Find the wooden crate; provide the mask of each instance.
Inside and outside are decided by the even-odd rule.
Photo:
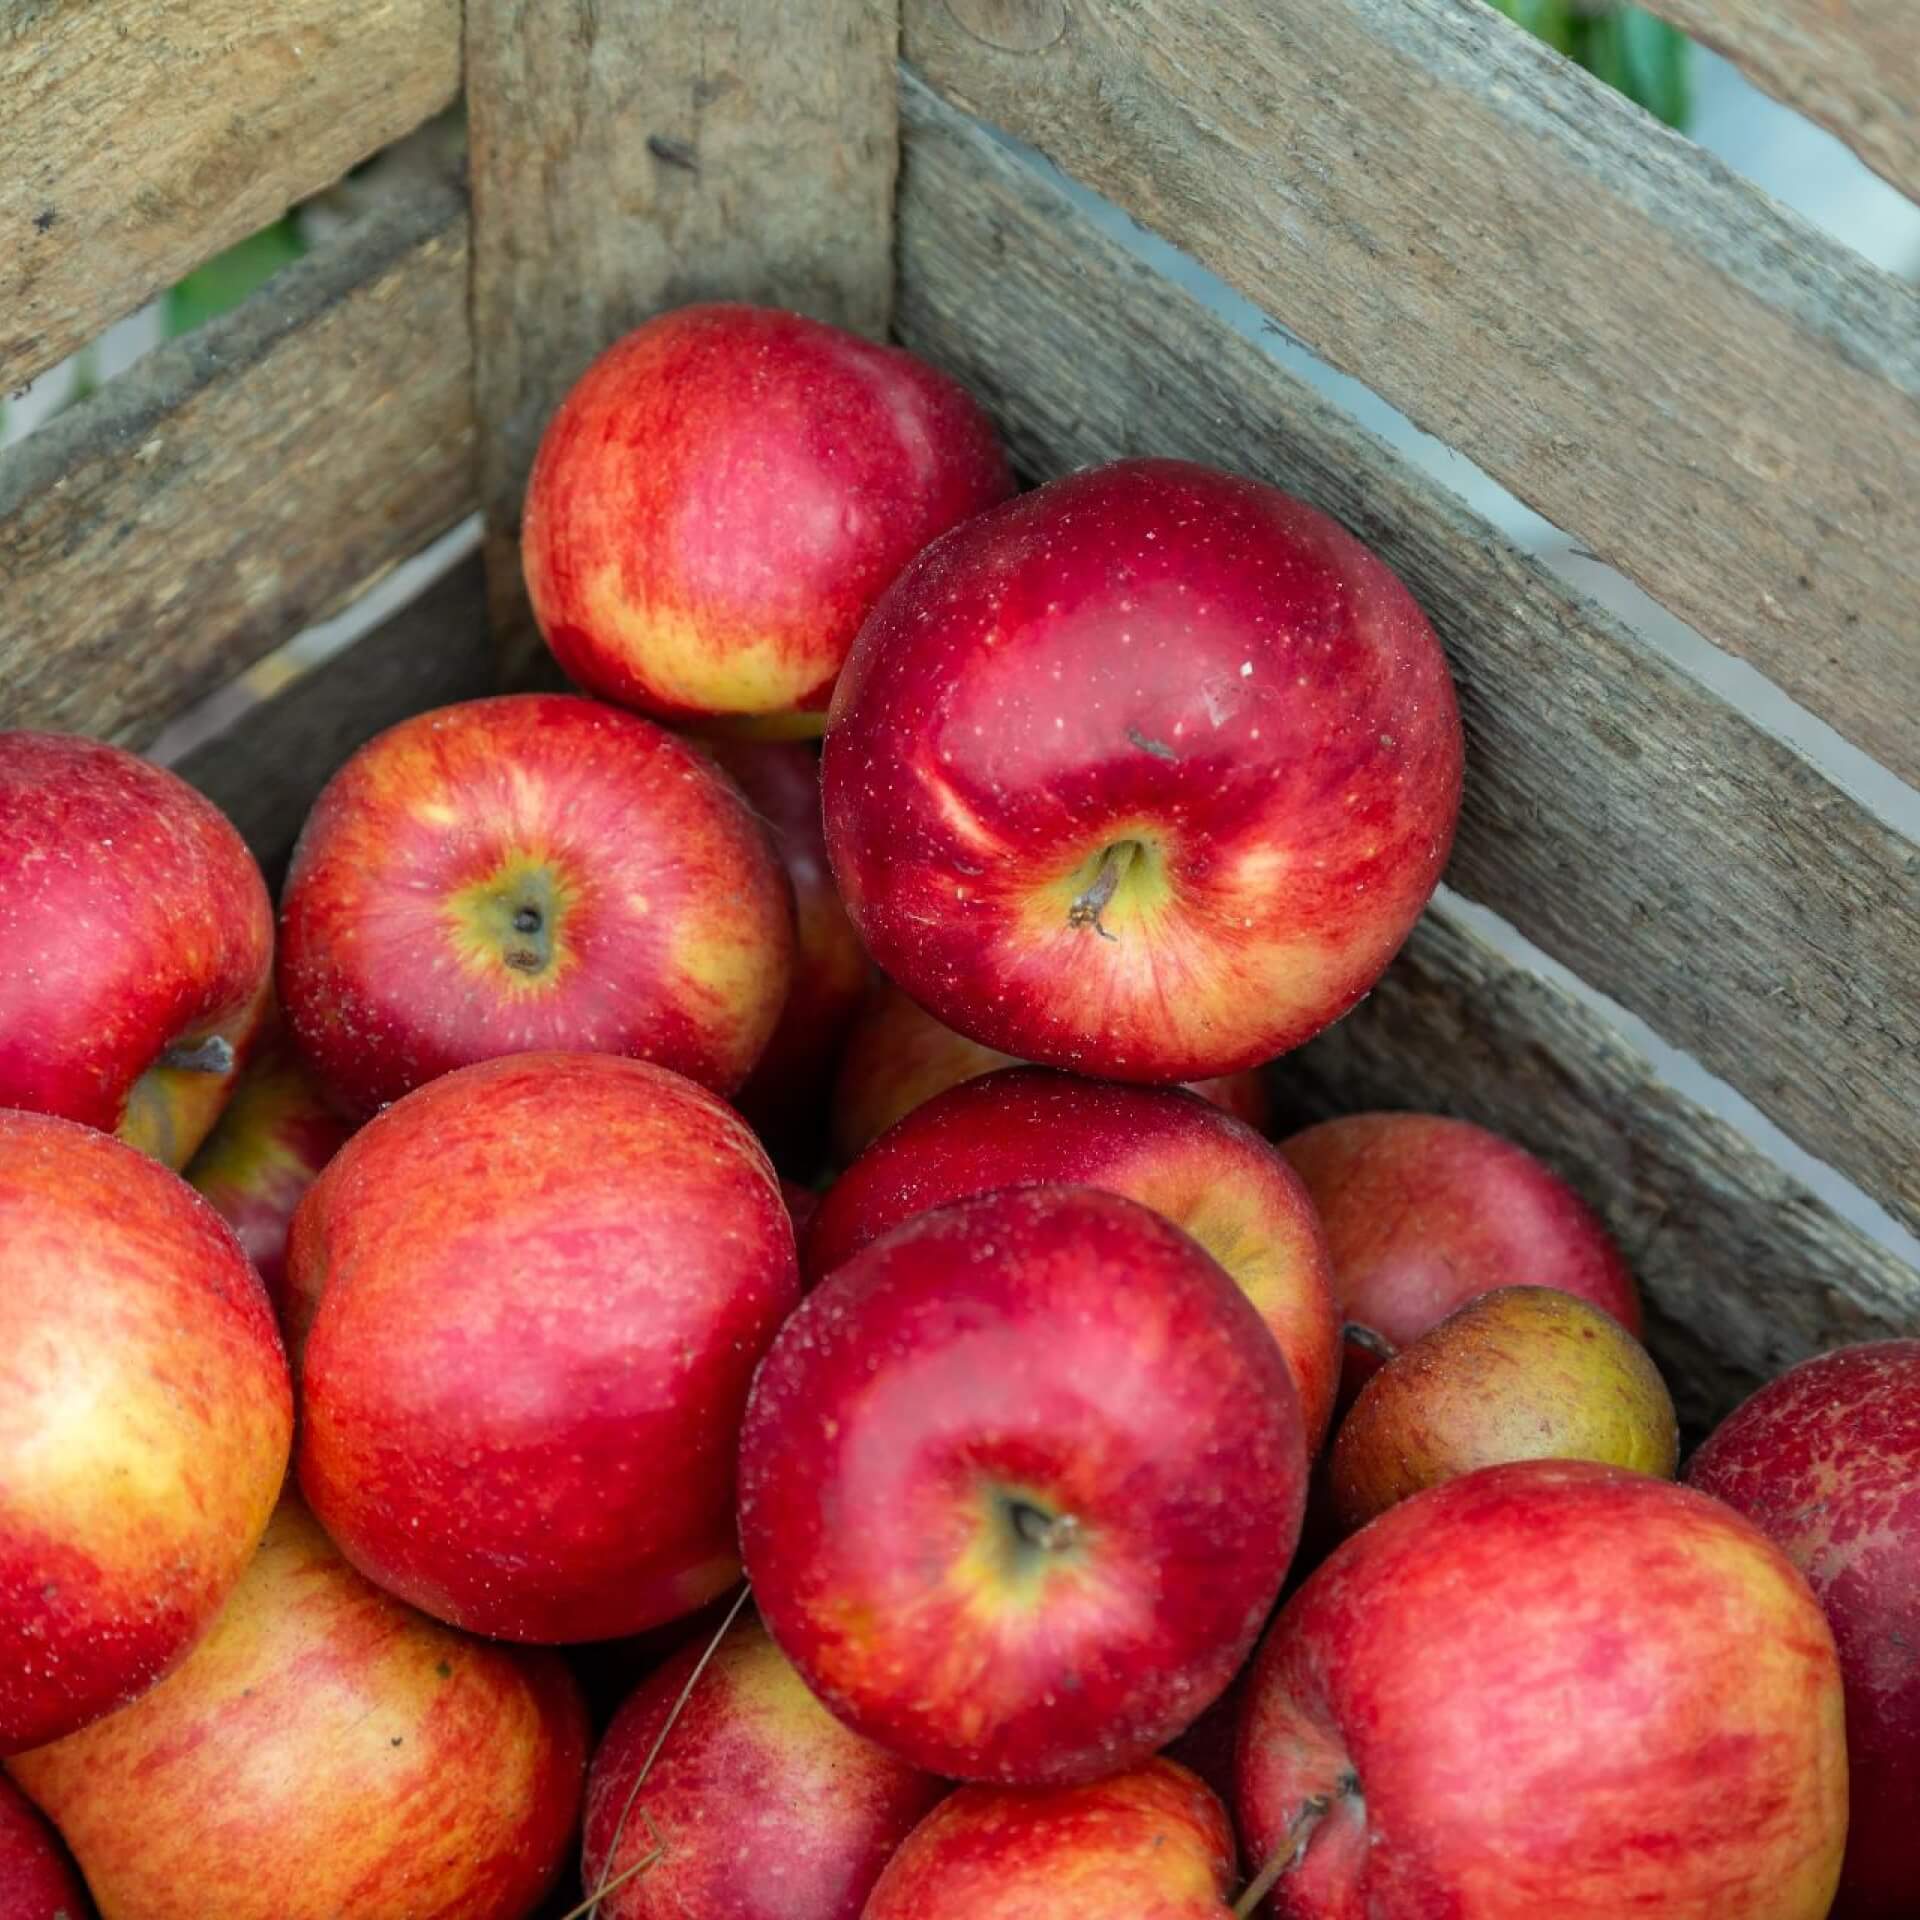
[[[964,377],[993,409],[1030,475],[1142,451],[1213,459],[1297,490],[1353,526],[1405,575],[1449,646],[1470,733],[1469,790],[1450,887],[1364,1008],[1278,1070],[1294,1112],[1415,1104],[1471,1115],[1528,1142],[1591,1196],[1622,1240],[1650,1298],[1656,1342],[1696,1423],[1785,1363],[1839,1340],[1920,1330],[1920,1279],[1896,1250],[1920,1219],[1920,851],[1889,819],[1560,579],[1281,367],[991,122],[1177,243],[1295,337],[1379,391],[1901,780],[1920,781],[1920,301],[1473,0],[313,0],[0,0],[0,387],[16,387],[200,261],[465,95],[470,181],[418,181],[219,319],[162,349],[0,459],[0,724],[72,727],[143,747],[166,723],[480,506],[485,554],[191,755],[183,770],[231,810],[271,869],[325,775],[356,742],[403,714],[495,685],[531,658],[514,546],[518,497],[543,419],[596,350],[659,307],[718,294],[782,303],[904,341]],[[1911,0],[1663,0],[1658,9],[1720,46],[1909,192],[1920,188]],[[1513,958],[1481,907],[1699,1061],[1897,1225],[1828,1202],[1744,1132],[1665,1082],[1590,1000]]]

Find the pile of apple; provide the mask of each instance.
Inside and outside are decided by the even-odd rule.
[[[278,904],[229,822],[169,772],[80,737],[0,734],[0,1920],[525,1920],[1228,1920],[1914,1920],[1920,1913],[1920,1340],[1846,1349],[1790,1371],[1729,1419],[1675,1484],[1679,1433],[1621,1256],[1569,1186],[1517,1146],[1440,1116],[1353,1114],[1269,1145],[1264,1066],[1353,1007],[1406,936],[1442,871],[1461,794],[1462,732],[1442,650],[1400,581],[1339,526],[1269,487],[1183,462],[1131,459],[1016,495],[993,427],[959,387],[909,356],[782,313],[706,306],[647,324],[592,367],[546,432],[523,527],[533,608],[576,693],[477,700],[405,721],[352,755],[312,809]]]

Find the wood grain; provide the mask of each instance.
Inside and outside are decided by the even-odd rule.
[[[1009,51],[968,31],[944,0],[907,0],[907,54],[942,93],[1020,136],[1202,260],[1328,359],[1366,382],[1727,649],[1747,657],[1811,710],[1911,780],[1920,779],[1920,486],[1920,290],[1872,268],[1475,0],[1069,0],[1058,36],[1034,51]]]
[[[19,387],[210,256],[256,230],[451,102],[459,88],[459,0],[283,0],[273,7],[228,0],[0,0],[0,366],[0,391]]]
[[[1648,0],[1651,9],[1735,61],[1763,89],[1831,130],[1875,170],[1910,197],[1920,197],[1920,16],[1911,0]]]
[[[1406,579],[1448,644],[1469,736],[1466,803],[1450,879],[1744,1092],[1785,1129],[1911,1221],[1920,1220],[1913,1114],[1920,1111],[1920,1007],[1913,950],[1920,854],[1783,746],[1644,646],[1617,620],[1581,598],[1199,304],[1100,233],[1059,187],[916,85],[902,95],[908,144],[901,200],[900,328],[907,341],[966,380],[996,414],[1021,465],[1038,476],[1125,454],[1158,453],[1211,461],[1277,482],[1329,511],[1374,546]]]
[[[379,625],[233,722],[225,731],[188,752],[174,769],[226,809],[272,878],[282,872],[307,812],[324,783],[350,754],[374,734],[412,714],[490,691],[493,667],[481,565],[476,555],[463,562]]]
[[[771,9],[749,0],[642,0],[616,7],[593,0],[469,0],[467,11],[468,112],[475,226],[473,293],[481,473],[489,583],[510,675],[523,666],[530,631],[517,553],[520,500],[540,433],[557,403],[595,355],[652,313],[693,300],[728,297],[786,306],[875,335],[886,330],[891,290],[891,221],[897,154],[894,0],[812,0]]]
[[[439,185],[371,212],[232,311],[151,355],[0,458],[0,724],[76,729],[136,745],[296,631],[341,605],[473,507],[473,451],[465,209],[457,192]]]

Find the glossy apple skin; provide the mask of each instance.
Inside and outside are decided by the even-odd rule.
[[[1023,1062],[968,1039],[942,1024],[889,982],[876,982],[845,1035],[832,1097],[831,1136],[836,1157],[843,1166],[916,1107],[950,1087]],[[1262,1076],[1255,1070],[1188,1083],[1190,1090],[1258,1131],[1271,1119],[1271,1099]]]
[[[1299,1044],[1357,1003],[1401,944],[1441,874],[1459,805],[1463,741],[1445,659],[1425,618],[1387,566],[1330,520],[1273,488],[1184,462],[1139,459],[1070,475],[979,516],[922,554],[873,610],[836,689],[823,763],[828,844],[847,909],[879,967],[948,1026],[1018,1058],[1118,1079],[1171,1083],[1251,1068]],[[1075,913],[1110,846],[1146,849],[1094,919]]]
[[[1004,1784],[1069,1784],[1128,1766],[1174,1736],[1225,1688],[1272,1606],[1298,1534],[1307,1458],[1298,1404],[1281,1352],[1245,1295],[1191,1239],[1137,1203],[1089,1189],[1033,1187],[984,1195],[911,1218],[843,1264],[785,1325],[757,1376],[742,1439],[740,1525],[744,1558],[763,1620],[810,1686],[850,1726],[931,1772]]]
[[[1846,1348],[1803,1363],[1763,1388],[1726,1419],[1689,1462],[1687,1481],[1733,1506],[1766,1533],[1806,1575],[1835,1632],[1845,1684],[1852,1818],[1835,1920],[1907,1920],[1920,1912],[1920,1340],[1894,1340]]]
[[[292,1216],[301,1197],[354,1128],[340,1116],[300,1060],[279,1019],[268,1018],[216,1126],[190,1164],[186,1177],[231,1227],[265,1285],[276,1312],[284,1322],[286,1310],[286,1243]]]
[[[10,1761],[12,1773],[66,1834],[109,1920],[377,1920],[524,1920],[565,1864],[581,1802],[588,1730],[578,1694],[558,1655],[486,1644],[427,1620],[355,1574],[295,1500],[278,1510],[256,1558],[210,1633],[180,1669],[130,1708],[67,1739]]]
[[[920,1212],[996,1188],[1036,1184],[1083,1185],[1122,1195],[1154,1210],[1196,1239],[1245,1291],[1281,1348],[1293,1377],[1309,1449],[1317,1452],[1331,1415],[1340,1362],[1340,1322],[1324,1238],[1304,1188],[1275,1149],[1247,1127],[1187,1092],[1086,1080],[1045,1069],[1016,1067],[964,1082],[916,1109],[868,1149],[827,1192],[803,1243],[803,1273],[815,1283],[880,1235]]]
[[[531,475],[522,532],[523,565],[537,620],[562,668],[601,697],[668,718],[797,713],[794,728],[817,733],[836,675],[873,601],[926,542],[1011,492],[1010,472],[990,421],[959,385],[911,355],[793,313],[728,303],[668,311],[624,337],[589,367],[546,427]]]
[[[527,694],[464,702],[405,720],[360,749],[323,789],[297,844],[283,898],[279,987],[286,1020],[307,1063],[343,1109],[363,1117],[438,1075],[485,1058],[546,1049],[598,1051],[652,1059],[725,1095],[741,1084],[773,1030],[789,985],[793,937],[791,897],[768,840],[738,792],[697,750],[640,718],[573,695]],[[522,912],[538,921],[531,935],[517,931]]]
[[[0,1106],[50,1113],[116,1134],[176,1169],[186,1164],[223,1107],[264,1010],[272,963],[273,911],[256,861],[224,813],[174,774],[111,745],[74,736],[0,731],[0,1002]],[[197,1050],[198,1064],[168,1065],[163,1057]]]
[[[1466,1301],[1495,1288],[1517,1285],[1556,1287],[1599,1305],[1638,1339],[1644,1326],[1637,1290],[1621,1254],[1597,1216],[1564,1181],[1519,1145],[1468,1122],[1422,1113],[1382,1112],[1346,1116],[1316,1125],[1281,1142],[1281,1150],[1306,1184],[1328,1236],[1338,1297],[1349,1322],[1371,1329],[1397,1348],[1408,1345]],[[1355,1393],[1380,1362],[1351,1343],[1346,1354],[1346,1390]]]
[[[1343,1544],[1286,1605],[1258,1655],[1240,1736],[1237,1813],[1250,1867],[1276,1855],[1310,1797],[1328,1798],[1301,1861],[1282,1876],[1266,1910],[1287,1920],[1540,1920],[1614,1920],[1639,1911],[1668,1920],[1823,1920],[1836,1882],[1846,1826],[1846,1771],[1839,1674],[1832,1638],[1811,1594],[1789,1561],[1732,1510],[1678,1485],[1594,1463],[1536,1461],[1482,1469],[1405,1501]]]
[[[1511,1287],[1473,1297],[1371,1376],[1340,1426],[1330,1458],[1331,1489],[1342,1531],[1353,1531],[1414,1493],[1482,1467],[1533,1459],[1589,1459],[1670,1480],[1678,1464],[1679,1434],[1673,1401],[1651,1356],[1607,1313],[1587,1301],[1553,1288]]]
[[[800,1293],[791,1223],[772,1168],[742,1119],[714,1097],[668,1070],[611,1056],[542,1054],[491,1061],[432,1082],[378,1117],[343,1148],[300,1204],[289,1249],[292,1293],[313,1305],[302,1358],[301,1485],[323,1525],[367,1577],[443,1620],[500,1638],[563,1643],[632,1634],[698,1608],[738,1578],[732,1511],[736,1443],[752,1370]]]
[[[704,1638],[658,1669],[621,1708],[595,1756],[588,1787],[582,1879],[588,1893],[664,1846],[660,1860],[608,1894],[599,1909],[605,1920],[814,1920],[860,1920],[868,1894],[889,1858],[947,1786],[844,1728],[821,1704],[751,1616],[728,1633],[674,1719],[673,1712],[708,1647]],[[635,1783],[657,1744],[659,1751],[636,1796]]]
[[[1234,1870],[1233,1835],[1224,1807],[1203,1782],[1169,1760],[1154,1758],[1126,1773],[1088,1785],[1036,1790],[963,1787],[926,1818],[887,1867],[863,1920],[1228,1920]]]
[[[795,936],[792,982],[776,1028],[734,1102],[774,1150],[801,1153],[810,1147],[817,1163],[825,1133],[825,1111],[834,1068],[848,1029],[868,989],[872,968],[841,902],[828,864],[820,806],[818,755],[811,746],[790,742],[714,741],[709,748],[769,831],[794,894]]]
[[[0,1775],[0,1912],[10,1920],[91,1920],[94,1910],[56,1835],[27,1799],[4,1775]]]
[[[52,1116],[0,1111],[0,1621],[0,1754],[61,1737],[132,1700],[186,1655],[238,1580],[272,1512],[286,1467],[293,1415],[288,1370],[264,1291],[229,1229],[175,1173],[102,1133]]]

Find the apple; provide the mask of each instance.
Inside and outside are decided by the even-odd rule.
[[[1618,1249],[1594,1213],[1564,1181],[1520,1146],[1472,1123],[1419,1112],[1374,1112],[1341,1117],[1306,1129],[1281,1143],[1281,1150],[1306,1184],[1325,1228],[1334,1264],[1335,1287],[1349,1324],[1379,1337],[1373,1350],[1349,1340],[1346,1359],[1347,1392],[1355,1392],[1388,1352],[1410,1344],[1466,1301],[1496,1288],[1518,1285],[1556,1288],[1593,1302],[1638,1339],[1644,1330],[1637,1290]]]
[[[15,1777],[65,1834],[109,1920],[336,1920],[337,1915],[408,1916],[408,1920],[524,1920],[565,1864],[581,1802],[588,1730],[577,1691],[557,1654],[488,1645],[431,1622],[356,1575],[297,1501],[277,1511],[257,1556],[209,1634],[176,1672],[123,1712],[8,1763]]]
[[[1846,1827],[1846,1767],[1839,1672],[1832,1637],[1807,1586],[1784,1556],[1728,1507],[1673,1483],[1590,1462],[1535,1461],[1484,1468],[1407,1499],[1344,1543],[1288,1602],[1258,1655],[1241,1730],[1237,1800],[1246,1857],[1276,1879],[1266,1912],[1292,1920],[1540,1920],[1617,1920],[1637,1912],[1674,1920],[1822,1920],[1834,1892]]]
[[[1301,1043],[1359,1001],[1407,935],[1443,869],[1461,796],[1462,734],[1445,659],[1426,619],[1389,568],[1332,520],[1269,486],[1180,461],[1131,460],[1066,476],[957,527],[909,566],[868,617],[835,692],[822,767],[828,846],[849,914],[881,970],[941,1020],[970,1038],[1026,1060],[1130,1081],[1175,1082],[1251,1068]]]
[[[817,1694],[849,1726],[931,1773],[1012,1785],[1068,1784],[1125,1768],[1180,1732],[1227,1686],[1275,1600],[1299,1530],[1307,1458],[1298,1400],[1280,1350],[1244,1293],[1192,1239],[1134,1201],[1084,1188],[1032,1187],[995,1192],[921,1214],[868,1245],[816,1289],[782,1329],[757,1375],[741,1440],[740,1534],[747,1571],[766,1627]]]
[[[93,1909],[59,1839],[16,1786],[0,1774],[0,1912],[10,1920],[91,1920]]]
[[[1415,1493],[1484,1466],[1535,1459],[1586,1459],[1671,1479],[1677,1466],[1679,1438],[1674,1405],[1652,1357],[1609,1314],[1585,1300],[1549,1287],[1506,1287],[1472,1298],[1371,1376],[1339,1428],[1330,1462],[1331,1486],[1340,1526],[1353,1531]]]
[[[941,1023],[889,982],[877,982],[844,1038],[831,1106],[832,1143],[839,1162],[848,1164],[874,1140],[913,1109],[952,1086],[1022,1062],[966,1038]],[[1259,1131],[1271,1118],[1271,1101],[1262,1075],[1249,1071],[1188,1083],[1190,1090]]]
[[[359,749],[321,792],[297,844],[283,898],[279,988],[286,1019],[308,1064],[344,1110],[364,1116],[443,1072],[498,1055],[549,1048],[648,1057],[726,1095],[741,1084],[773,1031],[790,982],[792,901],[769,842],[737,790],[693,747],[638,717],[572,695],[528,694],[469,701],[407,719]]]
[[[791,987],[773,1035],[734,1102],[775,1150],[816,1149],[823,1138],[827,1092],[845,1034],[866,992],[872,969],[835,888],[827,859],[820,805],[818,756],[810,746],[792,742],[714,741],[709,748],[768,829],[794,892],[796,935]]]
[[[186,1170],[188,1180],[229,1224],[264,1282],[279,1317],[286,1319],[285,1253],[288,1232],[295,1205],[354,1128],[340,1117],[302,1064],[278,1018],[268,1018],[218,1122]]]
[[[1295,1383],[1309,1450],[1317,1451],[1330,1419],[1340,1364],[1340,1322],[1324,1240],[1305,1190],[1276,1150],[1249,1128],[1187,1092],[1091,1081],[1038,1068],[1009,1068],[956,1086],[916,1109],[868,1149],[826,1193],[803,1244],[803,1269],[816,1282],[881,1234],[921,1211],[996,1188],[1036,1184],[1086,1185],[1136,1200],[1181,1227],[1215,1257],[1248,1296],[1282,1349]]]
[[[287,1464],[293,1412],[287,1368],[263,1287],[224,1222],[174,1172],[102,1132],[50,1115],[0,1111],[0,1624],[0,1754],[56,1739],[134,1699],[185,1656],[237,1582],[271,1514]]]
[[[1833,1626],[1845,1684],[1852,1818],[1835,1920],[1910,1920],[1920,1913],[1920,1340],[1906,1339],[1852,1346],[1802,1363],[1759,1391],[1728,1417],[1691,1459],[1687,1481],[1733,1506],[1766,1533],[1805,1574]]]
[[[690,1645],[651,1676],[620,1709],[594,1759],[587,1792],[582,1878],[586,1894],[611,1886],[598,1911],[605,1920],[860,1920],[867,1896],[886,1861],[946,1790],[944,1784],[846,1729],[818,1702],[756,1621],[749,1619],[729,1630],[708,1661],[709,1643]]]
[[[701,304],[661,314],[620,340],[589,367],[546,427],[531,474],[522,529],[522,561],[535,615],[562,669],[590,692],[665,717],[790,715],[784,730],[817,734],[837,673],[873,601],[925,543],[1011,492],[1010,472],[990,421],[959,384],[911,355],[794,313],[737,304]]]
[[[609,1055],[528,1054],[480,1064],[431,1082],[374,1119],[341,1150],[299,1205],[289,1249],[290,1291],[312,1305],[303,1354],[298,1476],[317,1517],[360,1571],[437,1618],[502,1639],[567,1642],[629,1635],[699,1608],[738,1579],[733,1504],[736,1441],[753,1369],[800,1292],[791,1223],[771,1166],[743,1120],[714,1096],[666,1069]]]
[[[970,1786],[957,1791],[922,1822],[883,1873],[863,1920],[1230,1920],[1234,1840],[1225,1810],[1209,1787],[1172,1761],[1157,1757],[1128,1772],[1087,1785],[1038,1790]]]
[[[223,1107],[266,1005],[272,957],[272,910],[259,867],[238,833],[220,810],[175,775],[116,747],[76,736],[0,731],[0,949],[0,1105],[57,1115],[111,1133],[177,1169],[187,1163]]]

